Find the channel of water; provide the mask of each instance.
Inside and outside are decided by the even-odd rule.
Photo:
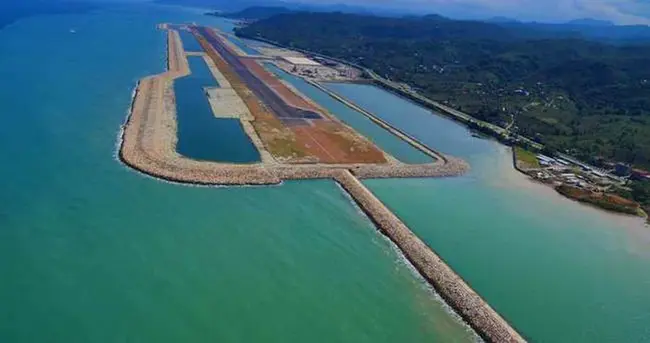
[[[438,150],[467,160],[473,169],[464,177],[447,179],[369,180],[363,182],[383,201],[503,316],[531,341],[550,342],[650,342],[650,229],[638,218],[612,214],[568,200],[550,188],[533,182],[513,169],[510,149],[492,140],[474,137],[466,127],[374,85],[331,83],[327,87]]]
[[[475,337],[411,271],[391,245],[350,202],[332,181],[287,182],[277,187],[243,188],[188,187],[160,182],[134,172],[114,159],[116,138],[126,114],[135,80],[164,70],[167,36],[155,27],[162,22],[194,22],[216,25],[221,21],[179,8],[137,3],[81,14],[40,15],[18,21],[0,31],[0,104],[5,125],[0,126],[0,154],[12,157],[9,167],[0,169],[0,305],[0,342],[7,343],[58,341],[63,342],[304,342],[471,342]],[[50,52],[43,64],[43,51]]]
[[[299,91],[322,107],[372,141],[379,147],[404,163],[416,164],[433,162],[431,158],[388,131],[379,126],[362,114],[357,111],[338,101],[326,93],[310,84],[301,78],[290,74],[284,71],[275,65],[270,63],[264,63],[265,68],[274,74],[279,78],[289,83]]]
[[[186,52],[203,52],[203,49],[196,38],[190,32],[183,30],[177,30],[180,36],[181,40],[183,44],[183,47]]]

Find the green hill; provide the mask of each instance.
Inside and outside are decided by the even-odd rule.
[[[279,15],[256,22],[238,31],[240,35],[252,37],[260,36],[279,43],[322,53],[361,64],[392,80],[410,84],[426,96],[445,103],[481,119],[504,126],[514,119],[519,131],[555,149],[570,152],[590,161],[599,157],[633,163],[639,166],[650,167],[650,45],[616,45],[582,39],[573,32],[539,30],[533,25],[510,26],[481,22],[452,20],[437,16],[392,18],[334,13],[293,13]]]
[[[223,13],[219,13],[211,14],[216,16],[235,19],[245,19],[252,20],[263,19],[271,17],[280,14],[289,13],[293,11],[285,7],[275,6],[253,6],[240,11]]]

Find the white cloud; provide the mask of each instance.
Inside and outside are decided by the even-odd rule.
[[[603,0],[599,1],[581,0],[580,1],[576,1],[578,8],[589,14],[593,17],[598,17],[614,21],[614,22],[628,24],[650,24],[648,5],[637,1],[625,0]]]
[[[351,4],[412,9],[416,8],[426,10],[430,12],[463,17],[475,17],[508,16],[526,20],[561,21],[582,18],[591,18],[612,21],[619,24],[650,24],[650,1],[646,0],[346,0],[303,0],[313,2],[349,3]]]

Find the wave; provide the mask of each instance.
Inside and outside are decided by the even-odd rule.
[[[484,342],[481,338],[469,325],[440,295],[435,289],[422,275],[412,263],[408,259],[397,245],[376,226],[373,221],[341,184],[334,182],[355,209],[357,213],[368,221],[378,233],[381,238],[388,244],[397,257],[396,263],[405,267],[415,278],[424,290],[431,295],[432,299],[441,305],[445,312],[462,324],[467,331],[472,334],[475,342]]]

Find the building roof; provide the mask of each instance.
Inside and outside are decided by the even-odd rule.
[[[300,65],[317,66],[321,66],[321,64],[311,59],[303,57],[283,57],[284,60],[295,65]]]

